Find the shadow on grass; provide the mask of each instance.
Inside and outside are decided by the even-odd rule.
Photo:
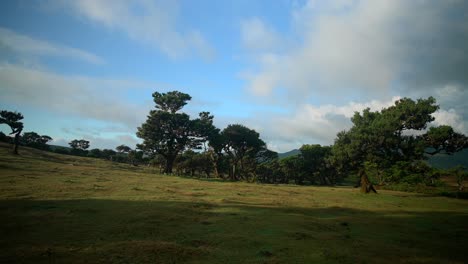
[[[183,263],[187,262],[222,263],[377,263],[417,262],[422,263],[463,263],[466,259],[464,254],[468,240],[468,215],[460,213],[420,212],[390,211],[376,212],[337,207],[313,209],[251,206],[235,204],[219,204],[157,201],[87,200],[53,200],[43,201],[21,200],[0,200],[0,231],[1,239],[0,263]]]

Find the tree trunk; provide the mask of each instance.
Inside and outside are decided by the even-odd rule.
[[[211,148],[208,152],[209,152],[209,156],[213,167],[213,171],[215,178],[219,178],[218,166],[217,161],[218,161],[218,157],[217,156],[215,157],[216,154],[215,153]]]
[[[371,191],[373,191],[375,193],[377,193],[375,189],[369,179],[366,173],[362,170],[359,172],[360,176],[360,181],[361,189],[360,189],[362,193],[368,193]]]
[[[18,155],[19,138],[20,136],[21,130],[15,134],[14,141],[14,145],[13,154]]]
[[[236,179],[236,164],[234,164],[236,163],[232,164],[232,169],[230,173],[231,174],[230,176],[232,181],[235,181]]]
[[[172,174],[172,172],[174,161],[176,157],[174,156],[168,156],[166,159],[166,167],[164,172],[166,173],[164,174]]]

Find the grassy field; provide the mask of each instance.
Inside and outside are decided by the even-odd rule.
[[[10,155],[10,145],[0,144],[0,263],[308,263],[467,263],[468,221],[468,201],[409,193],[382,191],[376,195],[364,195],[352,188],[313,187],[238,183],[157,175],[149,168],[135,167],[94,159],[59,155],[26,148],[20,148],[20,156]]]

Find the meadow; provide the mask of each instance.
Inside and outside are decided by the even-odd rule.
[[[62,155],[26,148],[20,148],[20,155],[11,155],[11,145],[0,143],[0,263],[467,263],[468,201],[420,194],[380,190],[378,194],[363,194],[351,187],[324,187],[281,185],[272,185],[159,175],[157,169],[141,166],[133,166],[96,159]]]

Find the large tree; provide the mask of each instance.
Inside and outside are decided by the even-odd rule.
[[[213,123],[214,116],[207,112],[201,112],[196,120],[194,120],[194,127],[197,136],[196,140],[203,148],[207,153],[212,166],[215,177],[218,178],[220,174],[219,173],[219,161],[223,156],[222,152],[223,148],[223,139],[220,133],[220,129],[216,128]]]
[[[184,150],[193,146],[195,141],[196,134],[194,130],[194,122],[187,114],[178,112],[191,99],[190,95],[176,91],[165,93],[161,93],[157,92],[153,93],[153,98],[156,105],[156,110],[151,110],[145,123],[138,127],[137,136],[143,140],[143,143],[138,145],[138,148],[143,150],[153,156],[157,154],[163,156],[166,161],[165,173],[171,174],[176,157]]]
[[[310,144],[304,144],[300,149],[300,156],[303,160],[304,170],[307,174],[311,182],[316,183],[323,185],[335,184],[335,183],[332,177],[329,177],[329,170],[327,164],[327,159],[331,152],[331,147],[327,146],[322,146],[318,144],[308,145]]]
[[[9,134],[11,135],[15,134],[14,141],[14,147],[13,152],[14,154],[18,154],[18,147],[19,143],[20,135],[23,129],[23,123],[19,121],[24,118],[22,114],[18,112],[14,112],[3,110],[1,111],[0,112],[0,124],[4,124],[8,125],[11,129],[13,131]]]
[[[232,180],[239,180],[240,177],[245,178],[247,177],[246,163],[253,159],[256,160],[258,153],[265,148],[266,145],[264,141],[260,139],[259,133],[240,124],[232,124],[225,128],[221,133],[223,141],[223,149],[230,159],[230,170],[229,175]]]
[[[339,133],[332,149],[333,157],[329,159],[343,172],[351,170],[360,171],[361,182],[366,184],[370,182],[363,168],[365,162],[372,165],[378,174],[382,174],[390,168],[399,162],[409,162],[424,159],[427,148],[432,147],[435,152],[443,152],[452,153],[466,147],[464,135],[456,134],[448,127],[432,128],[425,134],[417,137],[415,131],[424,131],[429,123],[434,120],[433,113],[440,108],[433,97],[415,100],[407,98],[400,99],[392,106],[379,111],[373,112],[366,108],[362,113],[356,112],[351,120],[354,126],[349,130]],[[369,191],[369,187],[364,190]]]

